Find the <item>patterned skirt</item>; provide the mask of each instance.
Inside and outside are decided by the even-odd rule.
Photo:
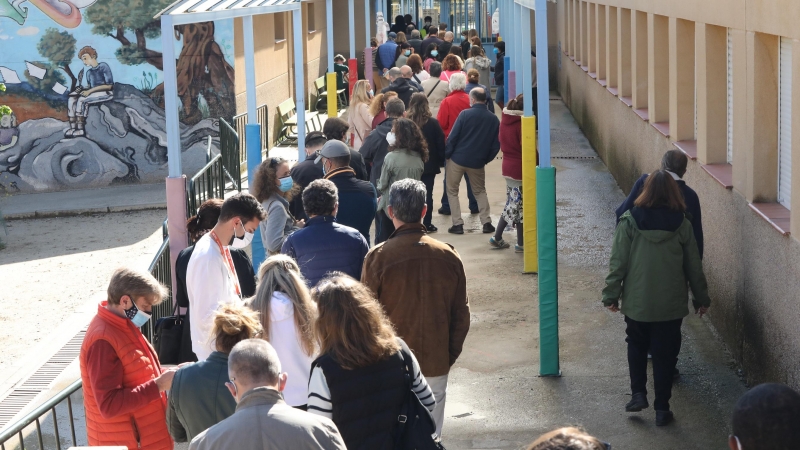
[[[507,200],[501,216],[506,222],[510,224],[523,222],[523,207],[521,187],[512,187],[507,185]]]

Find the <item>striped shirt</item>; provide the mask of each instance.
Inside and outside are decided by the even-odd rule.
[[[322,368],[316,365],[313,370],[309,381],[308,402],[307,408],[308,412],[332,419],[332,404],[330,400],[331,396],[330,390]],[[412,384],[412,390],[423,405],[432,413],[436,403],[433,393],[420,369],[416,358],[411,351],[411,359],[412,365],[411,372],[416,375]]]

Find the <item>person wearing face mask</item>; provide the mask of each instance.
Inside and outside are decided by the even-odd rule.
[[[175,267],[176,277],[175,299],[179,307],[187,309],[184,318],[183,335],[181,339],[181,348],[178,363],[197,361],[197,357],[192,350],[190,313],[189,313],[190,303],[186,284],[188,265],[196,246],[192,245],[180,252],[177,258]],[[223,199],[209,199],[202,203],[197,214],[188,219],[186,227],[192,242],[196,242],[217,224],[223,202]],[[242,297],[249,297],[254,295],[256,286],[254,270],[250,258],[244,249],[240,248],[246,241],[242,239],[236,239],[230,249],[230,252],[242,292]]]
[[[329,141],[320,152],[321,163],[325,171],[325,179],[330,181],[337,187],[339,205],[336,217],[337,223],[357,229],[363,236],[368,244],[370,243],[370,230],[377,211],[377,195],[375,187],[367,181],[360,180],[355,176],[355,172],[349,167],[350,155],[347,148],[343,143],[336,141]]]
[[[199,361],[204,361],[216,349],[211,333],[214,313],[220,305],[240,302],[244,294],[234,262],[231,248],[243,248],[249,245],[255,231],[266,217],[266,213],[255,197],[247,193],[239,193],[228,198],[222,204],[216,225],[196,242],[186,269],[186,290],[189,301],[189,315],[192,349]]]
[[[401,67],[407,64],[408,57],[414,52],[411,46],[408,42],[404,42],[399,45],[399,54],[395,62],[395,67]]]
[[[247,339],[235,345],[228,358],[228,380],[225,384],[237,403],[235,414],[204,431],[192,440],[189,450],[214,450],[268,448],[272,450],[315,450],[320,449],[347,450],[337,427],[330,419],[307,413],[287,405],[281,397],[288,377],[282,370],[282,365],[275,350],[270,343],[262,339]]]
[[[302,219],[298,220],[289,212],[289,203],[296,195],[300,195],[301,190],[299,186],[295,184],[290,174],[288,161],[278,157],[273,157],[266,160],[259,165],[256,171],[251,190],[267,212],[267,218],[260,226],[260,233],[268,256],[278,254],[287,236],[304,226],[306,222]]]
[[[438,45],[432,42],[426,49],[423,58],[423,69],[428,72],[431,72],[431,67],[433,63],[438,62],[437,59],[439,53],[438,50]]]
[[[323,126],[323,132],[328,141],[335,140],[340,141],[346,144],[347,137],[347,133],[350,127],[347,121],[339,117],[331,117],[326,120]],[[350,166],[354,171],[359,179],[366,180],[370,177],[362,154],[348,146],[351,157]]]
[[[389,145],[389,151],[384,160],[380,178],[377,184],[377,189],[381,196],[378,204],[379,228],[377,229],[376,244],[383,242],[389,238],[395,230],[393,223],[388,214],[389,189],[394,182],[408,178],[420,181],[424,170],[424,165],[429,156],[427,143],[419,127],[412,120],[401,118],[394,121],[391,131],[387,134],[386,139]]]
[[[130,449],[143,448],[158,450],[171,450],[174,445],[166,426],[166,391],[170,389],[176,369],[162,370],[154,348],[146,341],[139,328],[149,320],[154,306],[162,302],[168,295],[168,290],[149,273],[129,268],[120,268],[113,273],[107,291],[107,299],[98,305],[97,314],[88,326],[80,351],[80,371],[82,379],[88,443],[92,446],[123,446]]]
[[[288,237],[282,246],[282,253],[295,259],[308,286],[313,288],[329,271],[341,271],[356,279],[360,278],[364,257],[369,250],[369,244],[359,230],[337,223],[338,201],[338,193],[335,185],[330,180],[315,180],[303,191],[304,203],[309,219],[305,227]]]
[[[309,184],[316,179],[320,179],[324,176],[321,164],[316,163],[317,154],[327,140],[324,134],[319,131],[313,131],[306,134],[305,148],[306,159],[295,164],[291,169],[290,174],[294,183],[299,187],[300,193]],[[290,203],[289,211],[295,218],[305,220],[307,219],[302,202],[302,196],[298,194],[293,196],[289,203]]]

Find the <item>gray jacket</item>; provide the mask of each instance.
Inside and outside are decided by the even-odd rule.
[[[279,253],[286,237],[298,229],[295,225],[295,221],[289,212],[289,202],[283,197],[276,194],[273,194],[262,203],[263,208],[267,211],[267,219],[261,222],[259,227],[263,244],[268,254],[267,256]]]
[[[279,392],[269,387],[258,387],[243,394],[233,416],[215,425],[197,436],[190,444],[190,450],[262,449],[267,450],[315,450],[324,449],[328,450],[347,449],[337,428],[331,420],[290,407],[282,400]]]

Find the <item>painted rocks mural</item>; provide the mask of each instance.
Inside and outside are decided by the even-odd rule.
[[[160,23],[151,18],[174,1],[167,0],[0,0],[0,81],[6,86],[0,97],[0,121],[0,193],[31,192],[107,186],[112,184],[161,182],[167,174],[166,123],[164,109]],[[233,55],[233,21],[228,20],[175,27],[174,43],[176,51],[183,170],[191,175],[207,162],[209,144],[213,154],[219,149],[219,117],[232,118],[235,110]]]

